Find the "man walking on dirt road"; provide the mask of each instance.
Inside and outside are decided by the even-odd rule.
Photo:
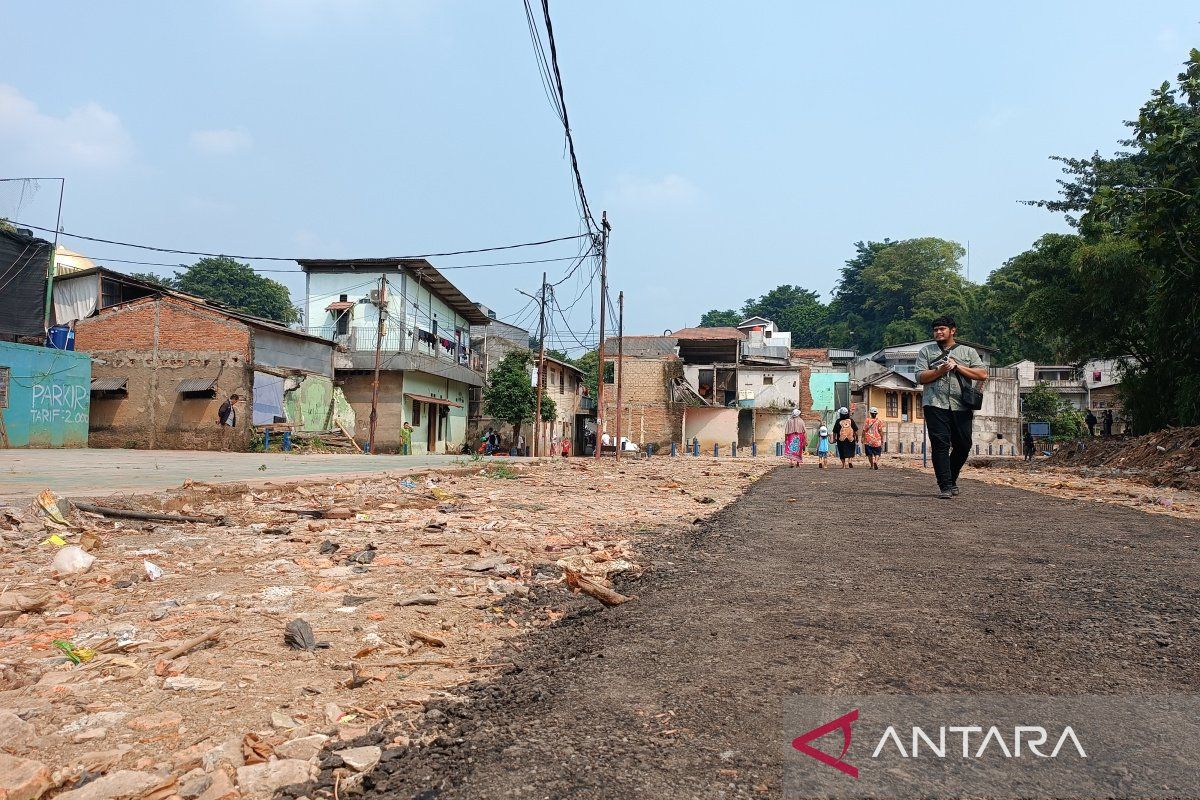
[[[986,380],[988,373],[976,349],[955,341],[956,323],[950,316],[942,316],[932,321],[931,326],[935,342],[922,348],[916,359],[917,380],[923,387],[923,408],[932,451],[932,460],[940,491],[939,498],[950,499],[959,494],[957,479],[968,457],[972,441],[973,411],[962,402],[962,388],[970,382]]]

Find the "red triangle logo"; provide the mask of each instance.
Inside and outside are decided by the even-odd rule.
[[[792,747],[805,754],[856,779],[859,773],[857,768],[841,760],[845,755],[851,743],[852,731],[852,723],[858,720],[859,710],[855,709],[846,714],[803,734],[792,741]],[[840,754],[836,758],[808,744],[840,728],[843,735],[843,746]]]

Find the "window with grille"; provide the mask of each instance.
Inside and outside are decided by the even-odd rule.
[[[897,392],[886,392],[886,413],[888,417],[894,417],[898,416],[899,399]]]

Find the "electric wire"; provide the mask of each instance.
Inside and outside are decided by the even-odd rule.
[[[257,261],[292,261],[323,260],[304,257],[257,256],[238,255],[227,253],[215,253],[168,248],[118,241],[60,231],[59,235],[77,239],[158,252],[207,257],[221,257]],[[586,232],[571,235],[536,241],[498,246],[403,256],[390,256],[377,260],[414,260],[499,251],[538,246],[588,237]],[[12,220],[12,225],[54,234],[54,230]]]

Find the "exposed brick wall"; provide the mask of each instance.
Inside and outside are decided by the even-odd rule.
[[[251,439],[251,403],[253,372],[250,360],[250,331],[245,325],[165,299],[147,300],[101,312],[95,317],[79,321],[76,326],[76,349],[94,355],[92,378],[127,377],[127,396],[110,398],[94,395],[91,403],[89,446],[205,450],[247,450]],[[196,398],[180,395],[176,387],[187,378],[216,378],[216,396]],[[234,392],[243,397],[237,412],[236,428],[219,427],[216,416],[221,403]],[[155,313],[158,317],[158,349],[155,353]]]
[[[654,443],[657,449],[667,448],[672,441],[679,442],[682,435],[683,405],[672,400],[669,386],[673,378],[682,376],[682,364],[677,358],[647,359],[626,357],[622,371],[622,436],[641,444]],[[616,384],[606,384],[604,390],[604,430],[611,434],[616,433]]]

